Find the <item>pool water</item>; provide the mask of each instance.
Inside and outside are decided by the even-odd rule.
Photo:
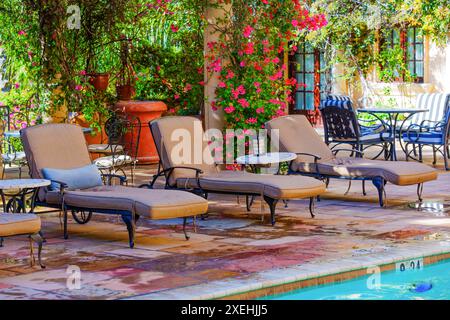
[[[425,265],[423,269],[419,270],[395,271],[384,272],[379,275],[379,281],[372,281],[375,279],[373,274],[338,283],[300,289],[282,294],[265,297],[262,299],[281,300],[450,300],[450,259],[443,262],[430,265]]]

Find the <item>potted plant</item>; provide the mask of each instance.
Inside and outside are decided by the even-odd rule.
[[[135,74],[130,57],[130,41],[126,38],[121,44],[121,50],[120,55],[121,67],[119,71],[117,76],[116,91],[118,99],[126,101],[130,100],[134,97],[136,93],[135,86]]]
[[[93,60],[93,63],[90,69],[94,71],[88,73],[89,79],[89,83],[98,91],[106,91],[108,87],[109,83],[110,75],[107,67],[111,64],[108,60],[108,58],[105,53],[108,50],[102,50],[102,54],[96,54]]]
[[[89,83],[94,86],[95,89],[99,91],[106,91],[107,88],[109,83],[109,73],[101,73],[95,72],[89,74],[90,78],[89,79]]]

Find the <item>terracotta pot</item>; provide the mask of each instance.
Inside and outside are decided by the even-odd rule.
[[[100,73],[96,74],[91,74],[89,79],[89,83],[94,86],[95,89],[99,91],[106,91],[107,88],[109,83],[109,74],[105,73],[102,74]]]
[[[117,85],[116,88],[117,96],[119,100],[126,101],[130,100],[135,97],[136,92],[134,86],[130,85]]]
[[[115,106],[116,110],[138,117],[141,123],[141,127],[140,140],[138,152],[138,156],[139,164],[145,164],[158,163],[159,159],[152,135],[149,128],[148,122],[161,117],[162,113],[166,111],[167,107],[165,103],[161,101],[118,101]]]

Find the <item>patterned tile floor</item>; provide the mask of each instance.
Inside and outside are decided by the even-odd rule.
[[[95,215],[90,223],[81,226],[70,220],[69,225],[70,239],[63,240],[58,214],[42,214],[44,232],[47,239],[43,253],[46,269],[28,266],[28,240],[23,237],[8,238],[0,250],[0,299],[105,299],[166,297],[181,299],[203,294],[213,283],[221,285],[224,293],[231,292],[234,286],[247,279],[260,279],[267,281],[275,277],[273,270],[304,265],[314,265],[313,271],[325,269],[342,261],[361,263],[361,257],[383,257],[394,251],[413,250],[422,244],[437,248],[450,245],[450,174],[442,172],[437,181],[426,184],[424,192],[426,207],[420,211],[410,207],[416,196],[416,187],[405,187],[387,186],[388,208],[379,208],[376,201],[376,189],[368,185],[368,195],[363,197],[359,181],[355,183],[347,196],[343,195],[348,184],[343,181],[332,181],[328,192],[318,204],[316,219],[311,219],[308,213],[306,200],[290,201],[287,208],[282,205],[277,206],[279,214],[275,228],[269,225],[267,217],[268,207],[264,206],[265,218],[262,222],[259,201],[255,203],[251,213],[246,213],[243,198],[238,205],[236,196],[211,196],[208,220],[197,220],[197,233],[190,224],[191,239],[185,242],[179,220],[160,221],[156,222],[141,219],[138,224],[136,249],[128,249],[126,228],[117,217]],[[68,289],[75,283],[68,266],[77,266],[81,271],[80,289]],[[138,183],[148,179],[154,168],[142,166],[137,173]]]

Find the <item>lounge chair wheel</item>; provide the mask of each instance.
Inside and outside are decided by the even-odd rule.
[[[74,219],[78,224],[85,224],[89,222],[91,220],[92,216],[92,211],[76,210],[72,210],[71,212]]]

